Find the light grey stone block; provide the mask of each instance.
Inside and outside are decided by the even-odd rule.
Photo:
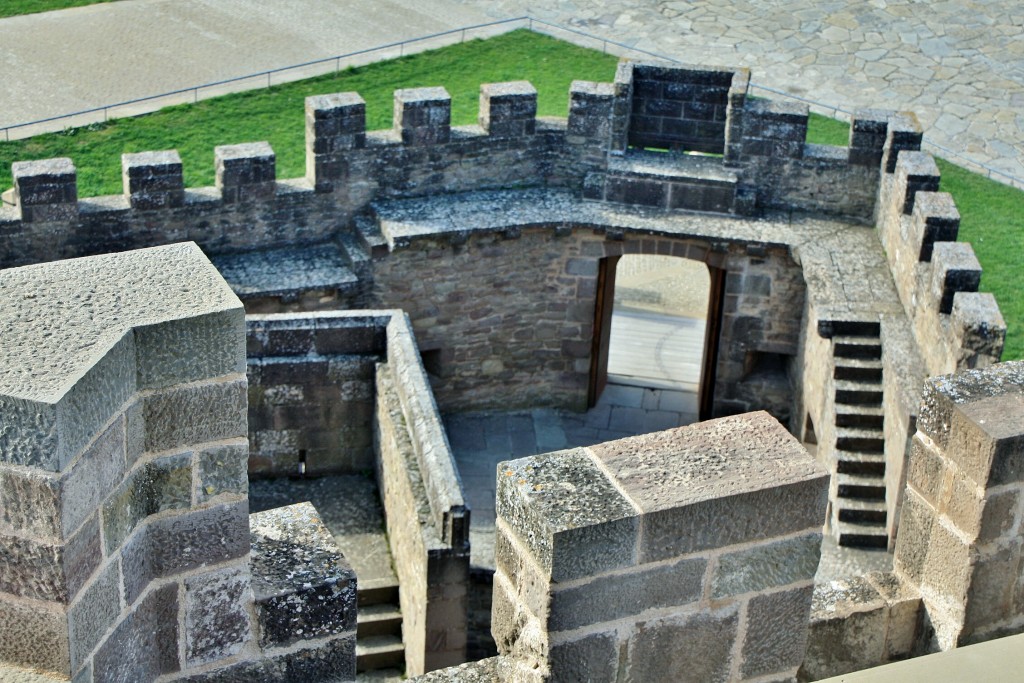
[[[723,682],[728,680],[731,667],[731,651],[737,635],[739,617],[736,604],[717,611],[702,611],[681,616],[641,622],[632,641],[632,653],[629,674],[632,681],[682,681]]]
[[[720,599],[728,596],[760,591],[803,581],[813,580],[820,559],[821,533],[812,533],[804,536],[772,542],[723,555],[719,559],[712,578],[711,598]]]
[[[245,332],[244,309],[235,308],[193,317],[179,318],[156,324],[135,327],[135,336],[138,353],[138,385],[140,389],[157,389],[178,384],[245,372]]]
[[[146,451],[160,451],[213,441],[244,437],[247,433],[247,403],[246,382],[243,378],[191,385],[168,389],[145,397]]]
[[[120,613],[120,592],[121,580],[118,563],[113,560],[85,591],[80,599],[68,610],[67,621],[72,670],[77,671],[109,628],[116,620]]]
[[[236,654],[250,637],[250,625],[247,609],[250,593],[250,578],[245,564],[218,571],[191,577],[185,581],[185,612],[186,660],[190,666],[218,660]]]
[[[779,674],[797,668],[804,659],[807,644],[808,624],[813,586],[808,585],[793,590],[754,596],[750,601],[747,610],[747,621],[742,652],[743,660],[742,672],[744,677],[751,678],[772,674]]]

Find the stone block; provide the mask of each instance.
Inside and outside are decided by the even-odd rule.
[[[527,81],[513,81],[515,82],[481,84],[479,102],[479,125],[492,136],[505,137],[515,137],[534,134],[535,130],[537,107],[537,90]]]
[[[165,510],[186,509],[192,504],[192,453],[183,453],[148,462],[134,471],[103,503],[102,513],[106,555],[114,554],[135,528],[149,516]]]
[[[91,519],[63,544],[53,541],[35,540],[27,537],[4,534],[0,536],[0,565],[5,569],[0,575],[0,591],[27,598],[67,604],[75,596],[90,574],[100,564],[99,526]]]
[[[116,627],[99,648],[93,658],[93,678],[97,681],[153,680],[162,675],[178,671],[179,616],[178,591],[177,585],[169,584],[150,592]]]
[[[633,565],[638,523],[635,510],[581,448],[501,463],[498,470],[496,513],[527,543],[536,561],[555,583]]]
[[[791,590],[759,595],[752,597],[747,607],[746,628],[742,650],[743,661],[742,672],[745,678],[751,678],[772,674],[778,674],[795,669],[803,662],[807,647],[808,625],[813,589],[813,584]]]
[[[239,304],[237,307],[203,315],[180,318],[152,325],[139,326],[135,330],[136,347],[138,351],[138,388],[143,389],[155,389],[227,375],[245,373],[244,334],[245,330],[244,309]]]
[[[245,497],[248,492],[248,445],[246,440],[235,444],[215,446],[201,451],[196,455],[196,465],[198,469],[195,496],[197,502],[204,502],[222,494],[231,494]]]
[[[704,611],[638,623],[631,644],[631,659],[629,667],[629,680],[642,681],[728,681],[731,668],[731,654],[737,635],[739,623],[738,606],[732,605],[716,611]]]
[[[877,589],[864,577],[822,583],[814,588],[806,651],[801,668],[801,680],[819,680],[878,665],[884,662],[887,607]]]
[[[933,527],[936,522],[937,511],[917,494],[913,488],[907,488],[901,512],[900,531],[898,535],[894,555],[894,568],[899,576],[914,585],[921,585]]]
[[[556,584],[552,587],[548,628],[551,632],[566,631],[631,617],[650,609],[680,608],[700,600],[703,590],[702,581],[707,562],[702,557],[648,567],[643,566],[624,572],[597,577],[585,584],[560,590]]]
[[[912,215],[914,207],[916,194],[921,191],[930,192],[938,192],[940,183],[940,172],[932,156],[928,153],[917,151],[901,151],[895,168],[896,186],[902,192],[902,213],[906,215]]]
[[[244,437],[247,433],[247,403],[246,380],[243,378],[195,384],[167,389],[144,397],[144,408],[147,451],[161,451],[214,441]]]
[[[644,533],[639,551],[641,561],[655,561],[703,550],[795,533],[820,527],[824,520],[829,476],[775,419],[762,412],[704,422],[681,428],[595,445],[589,449],[619,486],[643,512]]]
[[[12,173],[14,184],[14,200],[20,210],[22,220],[26,222],[70,221],[78,218],[77,172],[70,158],[55,158],[35,161],[16,162],[12,164]]]
[[[940,449],[948,449],[953,415],[955,407],[991,397],[1010,396],[1024,392],[1024,362],[1015,361],[997,364],[983,369],[967,370],[951,375],[930,378],[926,380],[923,389],[917,426],[919,430],[930,437]]]
[[[930,288],[930,295],[934,305],[940,313],[949,314],[952,310],[955,295],[959,292],[977,292],[980,282],[982,269],[969,243],[959,242],[942,242],[934,244]]]
[[[860,110],[854,114],[851,122],[849,144],[849,162],[854,165],[878,167],[882,160],[888,131],[888,122],[891,112],[875,110]]]
[[[613,127],[613,114],[615,98],[615,92],[613,84],[584,81],[573,81],[570,87],[570,101],[567,133],[571,142],[575,138],[582,142],[586,141],[603,147],[610,144]]]
[[[247,604],[249,598],[250,578],[246,567],[233,567],[191,577],[185,580],[185,609],[186,663],[191,666],[218,660],[236,654],[250,637],[250,628]]]
[[[252,515],[250,563],[261,647],[280,646],[354,631],[356,616],[356,577],[310,503],[302,503]]]
[[[1021,553],[1021,544],[1019,540],[992,553],[978,558],[971,570],[970,586],[966,596],[963,633],[960,638],[962,642],[970,642],[973,634],[986,628],[1017,617],[1013,601]]]
[[[820,559],[821,533],[815,533],[793,538],[783,539],[722,555],[719,559],[712,578],[711,599],[721,599],[729,596],[761,591],[800,582],[813,580]]]
[[[0,604],[0,623],[4,624],[0,631],[0,661],[22,667],[57,673],[66,678],[70,672],[70,660],[66,613],[54,606],[3,600]]]
[[[1007,327],[995,298],[991,293],[973,292],[958,292],[954,294],[951,315],[951,323],[954,343],[957,350],[956,365],[957,369],[970,369],[987,367],[997,362],[1001,357],[1004,346]]]
[[[950,441],[947,451],[947,457],[956,463],[972,480],[985,489],[1005,484],[1022,482],[1024,476],[1024,395],[1009,395],[998,397],[982,398],[956,406],[953,410],[950,422]]]
[[[122,176],[124,193],[133,209],[142,210],[164,209],[183,206],[185,197],[182,162],[176,150],[122,154]]]
[[[247,502],[223,504],[171,516],[151,519],[132,536],[122,549],[122,563],[125,587],[125,598],[130,603],[134,602],[152,580],[171,576],[206,565],[214,564],[245,556],[249,550]]]
[[[356,92],[347,92],[307,97],[305,101],[306,141],[307,153],[324,154],[347,150],[363,148],[365,144],[366,121],[365,116],[366,107],[363,98]]]
[[[946,468],[942,454],[934,448],[933,442],[922,435],[918,433],[913,436],[907,472],[907,484],[913,487],[929,504],[938,509],[939,503],[943,488]]]
[[[394,94],[394,128],[401,136],[403,144],[413,146],[448,143],[450,139],[451,115],[451,97],[443,87],[430,87],[396,90]]]
[[[920,150],[923,139],[923,134],[921,126],[915,114],[911,112],[896,112],[889,115],[886,141],[883,153],[883,167],[886,173],[892,173],[896,170],[897,162],[901,152]]]
[[[912,247],[918,251],[918,261],[930,262],[935,242],[955,242],[957,237],[960,223],[960,215],[951,195],[941,192],[919,191],[914,198],[909,240]]]
[[[220,191],[224,203],[236,203],[270,199],[274,197],[276,192],[276,156],[268,142],[257,142],[215,147],[215,184]]]
[[[576,640],[556,642],[550,646],[549,655],[550,678],[552,682],[586,681],[590,683],[615,683],[618,664],[619,647],[615,632],[589,635]]]
[[[918,640],[922,610],[921,596],[913,586],[901,580],[892,572],[872,572],[865,577],[885,601],[888,608],[888,620],[885,636],[885,658],[889,661],[901,660],[911,656]]]
[[[77,671],[107,631],[115,622],[120,614],[120,594],[121,580],[118,562],[110,562],[96,579],[83,593],[80,599],[71,606],[67,613],[68,639],[70,646],[71,670]]]

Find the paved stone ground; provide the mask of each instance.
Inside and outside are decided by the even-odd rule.
[[[124,0],[114,3],[0,20],[0,63],[5,64],[1,126],[346,52],[465,25],[526,14],[690,62],[751,66],[757,83],[848,109],[870,106],[915,110],[927,127],[927,140],[947,147],[1024,179],[1024,5],[1015,0],[827,0],[811,3],[804,0],[566,0],[555,3],[526,0],[418,0],[347,0],[343,4],[300,0],[287,3],[261,3],[256,0]]]
[[[606,441],[693,423],[697,420],[697,396],[688,392],[609,384],[596,407],[584,414],[546,409],[503,413],[462,413],[445,416],[445,425],[472,512],[471,521],[472,566],[486,569],[494,569],[495,481],[498,462],[556,450],[590,445]],[[827,535],[823,541],[822,558],[816,580],[820,582],[891,568],[892,555],[884,552],[840,547]]]

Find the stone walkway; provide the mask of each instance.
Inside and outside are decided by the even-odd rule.
[[[847,109],[871,106],[916,111],[927,128],[926,140],[946,147],[1024,179],[1024,6],[1014,0],[829,0],[811,3],[799,0],[567,0],[553,3],[524,0],[418,0],[348,0],[342,4],[306,0],[270,4],[251,0],[123,0],[113,3],[0,20],[0,62],[5,66],[2,126],[351,51],[470,24],[526,14],[688,62],[751,66],[757,83]]]

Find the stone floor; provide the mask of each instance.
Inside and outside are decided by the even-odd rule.
[[[867,107],[914,110],[926,126],[927,140],[1024,179],[1024,5],[1014,0],[889,0],[808,2],[804,0],[561,0],[557,3],[526,0],[418,0],[349,0],[343,4],[305,0],[271,4],[250,0],[124,0],[98,5],[0,20],[0,63],[5,64],[2,126],[339,54],[489,20],[529,15],[631,46],[667,55],[685,62],[752,67],[755,83],[848,110]],[[262,87],[266,79],[253,79],[249,87]]]
[[[445,416],[445,425],[472,513],[471,524],[472,566],[494,569],[495,484],[497,464],[502,461],[556,450],[578,447],[693,423],[697,420],[697,396],[688,392],[609,384],[596,407],[584,414],[546,409],[501,413],[462,413]],[[819,582],[891,568],[891,555],[883,552],[838,547],[829,536],[823,541],[822,558],[817,577]]]

